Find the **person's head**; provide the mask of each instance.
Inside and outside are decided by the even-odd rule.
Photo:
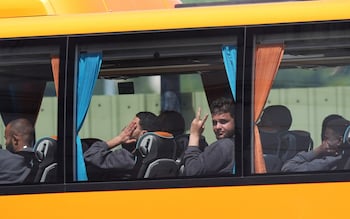
[[[163,111],[158,115],[159,130],[171,133],[173,136],[177,136],[183,134],[185,131],[185,121],[183,117],[179,112],[175,111]]]
[[[344,139],[344,134],[347,129],[350,125],[350,121],[347,120],[343,118],[339,118],[337,119],[333,119],[331,120],[326,124],[324,136],[324,141],[327,141],[328,145],[333,148],[340,148],[340,147],[345,145],[347,141],[347,139]]]
[[[12,122],[8,123],[5,129],[5,139],[6,149],[12,152],[17,152],[22,150],[25,146],[30,147],[32,147],[34,143],[34,138],[35,132],[34,128],[32,124],[29,120],[22,118],[11,121]]]
[[[331,114],[327,116],[326,116],[323,121],[322,123],[321,138],[322,141],[325,140],[325,130],[327,125],[331,120],[340,119],[344,119],[341,115],[335,114]]]
[[[144,133],[149,132],[157,131],[159,129],[158,124],[158,119],[156,115],[154,113],[150,112],[138,112],[135,117],[134,120],[136,123],[137,128],[133,131],[132,136],[135,139],[139,139]]]
[[[213,130],[215,134],[217,139],[228,138],[230,138],[234,136],[235,132],[235,123],[234,119],[235,113],[235,107],[232,99],[222,97],[218,99],[214,100],[210,106],[211,116],[212,114],[212,120]]]

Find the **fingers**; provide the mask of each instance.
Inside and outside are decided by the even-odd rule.
[[[132,134],[137,127],[136,122],[133,121],[127,125],[122,131],[119,135],[122,139],[123,143],[124,142],[130,139]]]
[[[201,108],[199,107],[196,114],[196,119],[200,120],[201,112]]]
[[[333,155],[337,156],[339,154],[338,151],[338,147],[333,146],[329,143],[326,141],[324,141],[322,145],[324,149],[323,149],[326,154],[329,155]]]
[[[206,114],[203,119],[203,125],[205,123],[209,115],[207,114]]]
[[[199,107],[196,114],[196,118],[195,119],[203,125],[204,125],[204,124],[206,121],[209,115],[207,113],[203,118],[202,120],[201,117],[201,108]]]
[[[201,114],[201,108],[199,107],[196,114],[196,119],[200,120]]]
[[[132,132],[133,131],[136,129],[136,123],[137,122],[133,121],[127,126],[127,130]]]

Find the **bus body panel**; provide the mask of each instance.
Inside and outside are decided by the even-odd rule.
[[[262,185],[244,185],[244,178],[239,185],[219,186],[188,188],[163,188],[166,183],[159,181],[163,189],[141,189],[143,181],[137,182],[140,187],[136,189],[105,191],[85,191],[84,186],[91,183],[83,182],[74,184],[79,192],[66,192],[72,190],[69,183],[62,182],[62,192],[54,193],[45,193],[44,188],[41,194],[31,194],[1,195],[0,200],[1,218],[36,218],[40,217],[59,218],[92,218],[115,217],[138,218],[285,218],[319,218],[346,218],[348,214],[345,210],[347,206],[346,194],[350,193],[350,182],[319,182],[316,175],[311,183]],[[82,14],[39,16],[10,18],[0,19],[0,39],[11,39],[38,37],[69,36],[81,35],[82,37],[94,34],[154,32],[169,30],[186,30],[206,28],[256,26],[303,23],[310,22],[344,21],[349,22],[350,16],[349,12],[350,4],[349,0],[325,1],[303,1],[283,3],[245,4],[241,5],[167,9],[143,11],[113,12]],[[56,13],[52,8],[35,12],[39,15]],[[40,193],[40,185],[28,185],[28,192],[32,188],[36,188],[36,193]],[[181,185],[190,186],[190,179],[184,179]],[[103,183],[96,185],[96,190],[105,190]],[[343,179],[338,181],[346,181],[349,174],[345,173]],[[117,181],[116,184],[128,185],[127,181],[123,182]],[[213,178],[205,185],[209,185],[217,178]],[[281,178],[294,176],[280,175]],[[12,191],[16,189],[15,185],[11,187]],[[26,187],[25,184],[18,187]],[[237,177],[236,182],[241,178]]]
[[[348,202],[345,194],[350,194],[350,184],[346,183],[322,183],[302,184],[246,186],[199,188],[167,189],[120,191],[87,192],[27,195],[11,196],[0,196],[0,202],[2,218],[31,218],[46,217],[54,219],[65,218],[102,218],[107,217],[130,218],[177,218],[268,218],[301,219],[316,218],[320,219],[337,218],[345,218]],[[16,209],[19,205],[21,209]]]
[[[19,37],[48,36],[78,34],[105,33],[119,32],[176,29],[201,28],[212,27],[238,26],[268,24],[274,24],[298,22],[307,22],[333,20],[345,20],[350,18],[348,11],[350,7],[350,1],[339,0],[334,2],[330,1],[313,1],[282,3],[270,3],[250,5],[242,5],[173,9],[151,10],[121,12],[101,13],[79,14],[70,15],[40,16],[20,18],[9,18],[0,20],[0,25],[3,31],[0,34],[0,38]]]
[[[128,1],[114,0],[77,0],[73,1],[65,0],[20,0],[16,1],[6,0],[2,0],[0,3],[0,18],[21,17],[35,16],[58,15],[67,14],[90,13],[96,13],[117,11],[134,10],[144,10],[155,9],[174,8],[175,4],[180,3],[176,0],[153,0],[141,1],[132,0]]]

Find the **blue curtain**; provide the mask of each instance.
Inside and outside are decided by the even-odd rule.
[[[86,169],[83,155],[82,146],[80,138],[78,134],[82,126],[87,112],[89,107],[94,88],[100,69],[102,61],[102,53],[87,53],[85,54],[81,54],[79,58],[78,73],[77,79],[76,106],[77,111],[76,113],[77,117],[76,138],[76,165],[77,169],[76,180],[79,181],[87,181],[87,176]]]
[[[231,90],[234,99],[236,102],[236,78],[237,58],[237,48],[234,46],[228,46],[226,45],[222,47],[222,53],[225,67]]]

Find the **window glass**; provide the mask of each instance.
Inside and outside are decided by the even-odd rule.
[[[56,159],[57,113],[57,101],[55,85],[53,77],[55,71],[58,75],[58,64],[59,48],[56,46],[33,46],[31,43],[22,41],[13,41],[9,42],[3,41],[0,45],[0,81],[1,85],[0,92],[0,99],[1,103],[0,110],[1,115],[0,130],[5,137],[1,140],[2,148],[0,158],[1,168],[0,184],[53,182],[57,180],[55,174],[57,164],[53,164],[51,170],[47,170],[47,165],[54,163]],[[46,141],[42,140],[46,137]]]
[[[210,166],[207,171],[203,165],[204,170],[197,170],[186,173],[185,152],[189,143],[190,125],[200,107],[202,120],[207,113],[209,117],[205,124],[205,128],[193,150],[200,154],[204,153],[206,147],[217,140],[212,127],[212,117],[210,112],[209,105],[214,99],[225,96],[232,102],[232,95],[223,60],[222,53],[223,44],[235,47],[236,41],[233,36],[221,37],[204,36],[198,37],[187,34],[181,34],[175,38],[171,33],[157,36],[151,34],[143,37],[131,37],[126,41],[110,38],[110,42],[98,44],[81,44],[78,49],[80,58],[83,54],[91,54],[97,51],[102,55],[102,61],[89,107],[79,135],[82,140],[82,147],[87,173],[87,180],[94,181],[131,180],[145,178],[167,178],[203,176],[232,175],[234,167],[234,150],[233,129],[229,141],[225,141],[229,155],[223,166]],[[215,155],[209,158],[213,162],[222,159],[222,152],[219,148]],[[220,122],[224,122],[225,116]]]
[[[258,61],[269,55],[271,58],[266,66],[275,65],[268,70],[270,75],[268,80],[272,83],[267,97],[260,96],[266,103],[263,111],[257,121],[267,172],[296,172],[341,170],[350,168],[347,163],[349,145],[347,141],[348,137],[345,131],[348,125],[350,116],[348,108],[347,94],[349,90],[350,70],[350,43],[349,30],[339,30],[330,28],[324,31],[309,29],[303,32],[280,34],[261,35],[256,37],[256,53],[257,57],[259,48],[265,47],[265,53],[257,60],[255,72],[256,79],[263,67],[259,67]],[[328,123],[328,118],[338,118],[343,116],[343,120],[339,120]],[[335,143],[329,140],[333,138],[339,139]],[[274,77],[274,66],[278,69]],[[255,150],[259,145],[255,139]],[[255,107],[255,113],[259,114],[259,110]],[[262,81],[255,80],[256,85]],[[324,124],[325,118],[329,126]],[[259,93],[257,87],[255,93]],[[254,106],[258,105],[256,101]]]

